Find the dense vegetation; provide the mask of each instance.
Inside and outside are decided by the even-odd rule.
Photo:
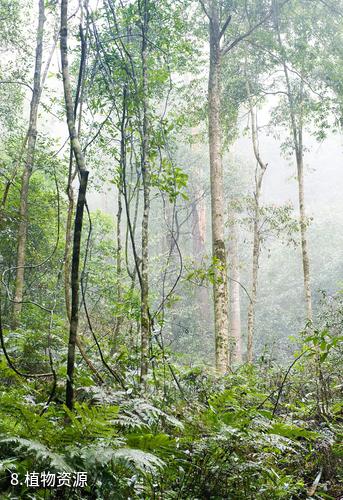
[[[342,208],[341,139],[343,91],[343,5],[341,0],[104,0],[100,1],[0,0],[0,344],[0,499],[80,498],[99,499],[343,499],[343,387]],[[315,168],[319,171],[316,183],[310,179]]]

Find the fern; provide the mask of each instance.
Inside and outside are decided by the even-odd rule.
[[[44,464],[47,462],[51,465],[51,467],[58,471],[72,472],[72,468],[68,465],[63,456],[52,451],[48,448],[42,444],[38,442],[33,440],[27,439],[11,436],[0,440],[0,443],[6,444],[10,443],[14,443],[15,449],[19,450],[24,448],[27,452],[33,455],[36,459]]]
[[[123,461],[137,470],[143,473],[147,472],[152,474],[157,473],[157,470],[163,467],[165,464],[162,460],[151,453],[136,449],[126,448],[122,448],[115,451],[114,450],[113,459],[119,461]]]
[[[124,447],[115,449],[113,445],[117,445],[121,442],[117,441],[110,447],[100,443],[83,447],[78,454],[86,468],[90,468],[107,466],[111,462],[121,462],[127,466],[135,472],[147,473],[156,473],[158,469],[162,468],[165,464],[162,460],[153,454],[142,450]]]
[[[168,424],[181,430],[184,428],[183,424],[173,416],[168,414],[159,408],[142,399],[137,398],[125,402],[122,406],[119,414],[115,421],[115,423],[123,428],[126,428],[132,430],[136,429],[136,430],[153,427],[153,425],[158,425],[162,420]]]

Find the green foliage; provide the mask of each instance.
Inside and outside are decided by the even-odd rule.
[[[317,407],[315,385],[307,357],[302,363],[298,362],[280,396],[280,375],[275,367],[247,367],[223,378],[215,377],[200,368],[187,371],[183,368],[179,381],[183,389],[183,395],[179,392],[171,377],[165,379],[163,391],[156,389],[149,400],[131,392],[115,391],[110,387],[86,387],[81,390],[73,413],[58,403],[52,403],[44,414],[40,415],[42,405],[35,400],[45,391],[44,385],[36,386],[36,396],[31,398],[33,384],[24,385],[12,378],[10,391],[0,391],[0,450],[2,467],[0,477],[1,489],[8,495],[18,494],[18,489],[9,485],[9,473],[14,471],[22,477],[26,470],[75,471],[80,470],[88,472],[88,487],[73,491],[60,489],[61,498],[115,498],[137,498],[150,498],[154,495],[165,499],[224,498],[241,500],[250,499],[303,499],[321,467],[326,470],[317,488],[318,499],[337,487],[331,481],[334,467],[337,475],[342,468],[342,449],[340,445],[342,403],[338,397],[339,389],[332,386],[328,413],[323,421],[316,421],[307,409]],[[35,491],[36,498],[55,498],[55,490]],[[28,498],[31,490],[22,485],[22,498]],[[330,348],[324,366],[329,366],[333,352]],[[306,404],[301,404],[304,390],[308,393]],[[303,363],[308,363],[305,377]],[[13,414],[22,416],[14,421]],[[313,344],[315,337],[306,340]],[[279,402],[275,413],[277,397]]]
[[[272,239],[276,238],[283,243],[296,246],[298,243],[297,239],[299,231],[299,224],[297,219],[294,214],[294,207],[289,203],[282,205],[271,204],[269,205],[263,205],[259,207],[259,236],[261,244],[265,244]],[[245,197],[247,215],[241,218],[241,223],[248,226],[252,230],[255,217],[254,213],[255,207],[255,202],[253,197]]]
[[[329,354],[332,349],[336,349],[339,345],[343,343],[343,335],[332,334],[326,329],[320,331],[315,329],[312,334],[305,337],[304,341],[310,345],[311,351],[310,351],[313,356],[319,356],[321,363],[325,361]]]
[[[93,3],[69,14],[71,85],[75,91],[80,60],[78,22],[83,16],[87,55],[79,103],[74,112],[80,119],[80,140],[90,171],[89,189],[104,194],[104,183],[110,181],[118,211],[117,219],[98,211],[85,215],[82,236],[78,336],[84,350],[75,352],[75,404],[72,412],[64,406],[69,324],[65,306],[69,275],[64,273],[68,162],[67,148],[40,132],[48,111],[58,121],[64,114],[60,72],[49,74],[40,109],[34,167],[30,181],[25,279],[25,302],[19,327],[10,326],[18,230],[22,146],[27,128],[25,98],[33,68],[28,20],[35,17],[35,9],[26,20],[24,6],[18,1],[0,0],[0,37],[4,56],[0,64],[0,123],[2,135],[0,157],[0,214],[1,320],[7,354],[17,368],[29,376],[21,379],[0,355],[0,498],[178,499],[289,500],[307,498],[316,477],[322,472],[313,498],[338,498],[343,494],[342,403],[342,294],[328,295],[320,316],[296,342],[300,354],[287,369],[285,345],[279,340],[302,319],[293,287],[298,270],[281,256],[270,275],[261,273],[269,293],[258,299],[262,333],[255,343],[276,342],[282,366],[277,365],[268,351],[253,366],[242,366],[220,378],[210,369],[214,346],[207,289],[218,280],[219,260],[207,257],[206,226],[209,186],[201,177],[207,175],[204,130],[207,126],[207,62],[208,21],[198,2],[159,0]],[[320,141],[342,121],[342,27],[334,16],[327,16],[327,2],[283,2],[280,29],[284,47],[279,46],[275,32],[276,1],[271,17],[270,1],[248,2],[221,0],[217,2],[222,25],[230,12],[231,19],[220,40],[223,48],[258,24],[258,28],[222,58],[220,118],[225,151],[237,137],[247,95],[245,84],[248,77],[254,105],[276,103],[271,119],[273,132],[290,127],[290,93],[297,127],[303,126]],[[152,325],[149,342],[149,371],[144,388],[139,382],[141,301],[142,257],[142,214],[150,205],[148,258],[149,304]],[[273,238],[294,245],[299,228],[290,205],[266,205],[260,206],[260,242]],[[9,473],[46,472],[87,471],[89,480],[84,489],[29,489],[25,484],[11,485]],[[250,230],[255,201],[245,196],[249,184],[243,180],[245,159],[236,163],[230,156],[225,174],[223,202],[233,204]],[[47,26],[43,46],[48,44],[57,1],[46,2]],[[145,79],[142,62],[142,24],[148,22]],[[290,133],[282,146],[285,153],[294,153],[294,137]],[[174,206],[168,235],[161,221],[170,217],[165,199]],[[326,247],[327,227],[319,247],[329,263],[333,260]],[[320,273],[332,288],[338,264],[328,273]],[[285,88],[282,61],[289,66],[289,89]],[[274,290],[287,294],[282,306],[276,302]],[[145,208],[142,203],[143,183],[150,196]],[[187,140],[193,145],[186,159],[182,147]],[[284,310],[293,309],[292,326]],[[242,275],[249,266],[242,255]],[[342,5],[338,0],[330,1],[330,7]],[[22,53],[12,65],[14,51]],[[266,310],[275,322],[268,325]],[[240,240],[242,251],[250,251]],[[177,265],[182,268],[176,281]],[[274,100],[265,102],[270,92]]]
[[[212,284],[216,281],[220,279],[218,276],[218,271],[222,268],[218,258],[215,257],[211,259],[209,264],[205,261],[201,267],[197,266],[194,262],[192,265],[192,270],[188,272],[185,276],[185,280],[189,281],[198,285],[198,286],[202,286]]]
[[[182,169],[174,166],[171,162],[164,158],[161,162],[161,166],[159,171],[151,174],[151,182],[152,186],[156,187],[167,194],[171,203],[176,201],[176,200],[179,195],[187,201],[188,197],[184,189],[187,187],[188,174],[184,173]]]

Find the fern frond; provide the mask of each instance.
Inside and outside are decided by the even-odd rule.
[[[19,450],[23,448],[36,457],[40,461],[44,462],[48,461],[55,470],[68,472],[72,472],[72,468],[68,465],[63,456],[52,451],[41,443],[35,441],[14,436],[0,439],[0,443],[14,443],[15,449]]]
[[[126,448],[121,448],[114,451],[113,458],[116,460],[124,461],[126,463],[134,466],[134,468],[144,473],[156,473],[158,469],[162,468],[165,464],[161,459],[151,453],[143,451],[138,449]]]
[[[163,467],[166,464],[159,458],[151,453],[137,449],[125,447],[115,449],[115,448],[101,444],[96,444],[83,447],[79,453],[79,455],[86,469],[90,468],[109,465],[110,461],[123,463],[135,472],[148,473],[156,473],[158,469]]]

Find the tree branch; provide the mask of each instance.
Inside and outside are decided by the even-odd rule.
[[[28,84],[24,82],[8,80],[2,80],[1,79],[0,84],[15,84],[22,85],[28,87],[33,93],[33,88]]]
[[[274,11],[273,7],[259,22],[254,25],[245,33],[237,37],[234,41],[227,45],[222,48],[222,55],[226,54],[231,50],[240,42],[251,35],[254,31],[262,25],[272,16]],[[281,3],[280,8],[281,8],[290,0],[285,0]]]
[[[219,39],[221,39],[225,33],[230,22],[232,18],[232,17],[233,16],[229,15],[224,24],[221,30],[220,29]]]
[[[210,16],[203,0],[199,0],[200,3],[203,10],[205,14],[208,18],[210,20],[211,20],[211,16]]]

